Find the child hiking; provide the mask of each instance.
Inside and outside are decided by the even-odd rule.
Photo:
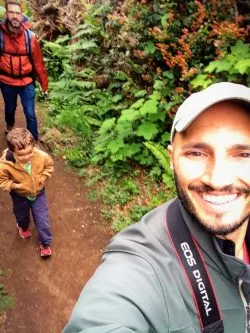
[[[20,237],[25,239],[32,236],[29,229],[30,221],[30,211],[31,211],[36,229],[39,237],[40,245],[40,253],[41,257],[47,257],[51,255],[51,246],[52,236],[49,223],[48,214],[48,208],[45,193],[44,182],[50,177],[53,170],[53,162],[50,156],[46,153],[35,147],[35,141],[32,135],[27,129],[21,128],[14,128],[7,134],[7,144],[8,148],[3,151],[3,155],[0,159],[0,189],[9,192],[13,203],[13,210],[16,220],[17,227]]]

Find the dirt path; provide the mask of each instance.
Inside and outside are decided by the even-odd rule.
[[[31,225],[32,238],[28,240],[18,238],[12,213],[11,201],[8,194],[0,192],[0,221],[1,225],[0,240],[0,266],[5,272],[4,282],[7,290],[16,300],[16,305],[14,309],[8,311],[5,323],[0,325],[0,333],[60,333],[68,319],[77,298],[82,288],[94,271],[100,261],[101,254],[103,249],[113,235],[111,229],[103,222],[98,205],[87,200],[87,190],[77,176],[65,169],[63,162],[60,158],[54,158],[55,166],[55,173],[47,185],[47,195],[54,239],[53,246],[53,256],[47,260],[43,260],[39,257],[38,240],[33,224]],[[6,147],[4,131],[4,117],[2,112],[0,118],[0,152]],[[25,126],[22,110],[18,108],[16,126]],[[3,110],[2,100],[0,100],[0,110]]]

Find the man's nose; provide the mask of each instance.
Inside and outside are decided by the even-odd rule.
[[[233,184],[235,179],[235,175],[231,166],[229,162],[220,158],[219,160],[214,161],[208,165],[201,179],[203,183],[215,189],[221,189],[225,187],[229,186]]]

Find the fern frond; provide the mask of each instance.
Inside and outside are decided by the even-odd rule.
[[[90,40],[82,40],[78,42],[71,45],[70,46],[69,50],[72,52],[74,52],[84,50],[89,50],[91,49],[98,48],[98,45],[94,42],[96,41]]]
[[[57,44],[63,44],[69,41],[70,39],[69,35],[64,35],[66,36],[59,36],[54,43]]]
[[[168,154],[166,150],[162,145],[151,142],[147,141],[149,142],[144,142],[144,144],[152,153],[156,158],[160,164],[163,168],[167,175],[172,175],[172,172],[170,168],[170,162]]]
[[[83,36],[89,35],[90,36],[96,34],[96,29],[93,25],[87,24],[83,24],[85,25],[82,25],[78,27],[78,32],[71,38],[74,39],[79,38]]]

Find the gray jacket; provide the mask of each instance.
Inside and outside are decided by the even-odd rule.
[[[178,261],[166,230],[166,217],[167,203],[153,210],[143,217],[141,221],[131,226],[115,236],[107,248],[103,257],[103,261],[83,290],[73,312],[69,322],[65,328],[63,333],[152,333],[193,333],[202,332],[191,289]],[[231,255],[224,253],[221,248],[228,247],[228,244],[221,244],[202,230],[191,218],[179,203],[182,215],[189,229],[197,241],[210,274],[223,319],[225,333],[243,333],[250,332],[246,327],[246,311],[244,303],[250,301],[250,266]],[[244,288],[238,287],[241,282]],[[230,250],[234,250],[233,243]]]

